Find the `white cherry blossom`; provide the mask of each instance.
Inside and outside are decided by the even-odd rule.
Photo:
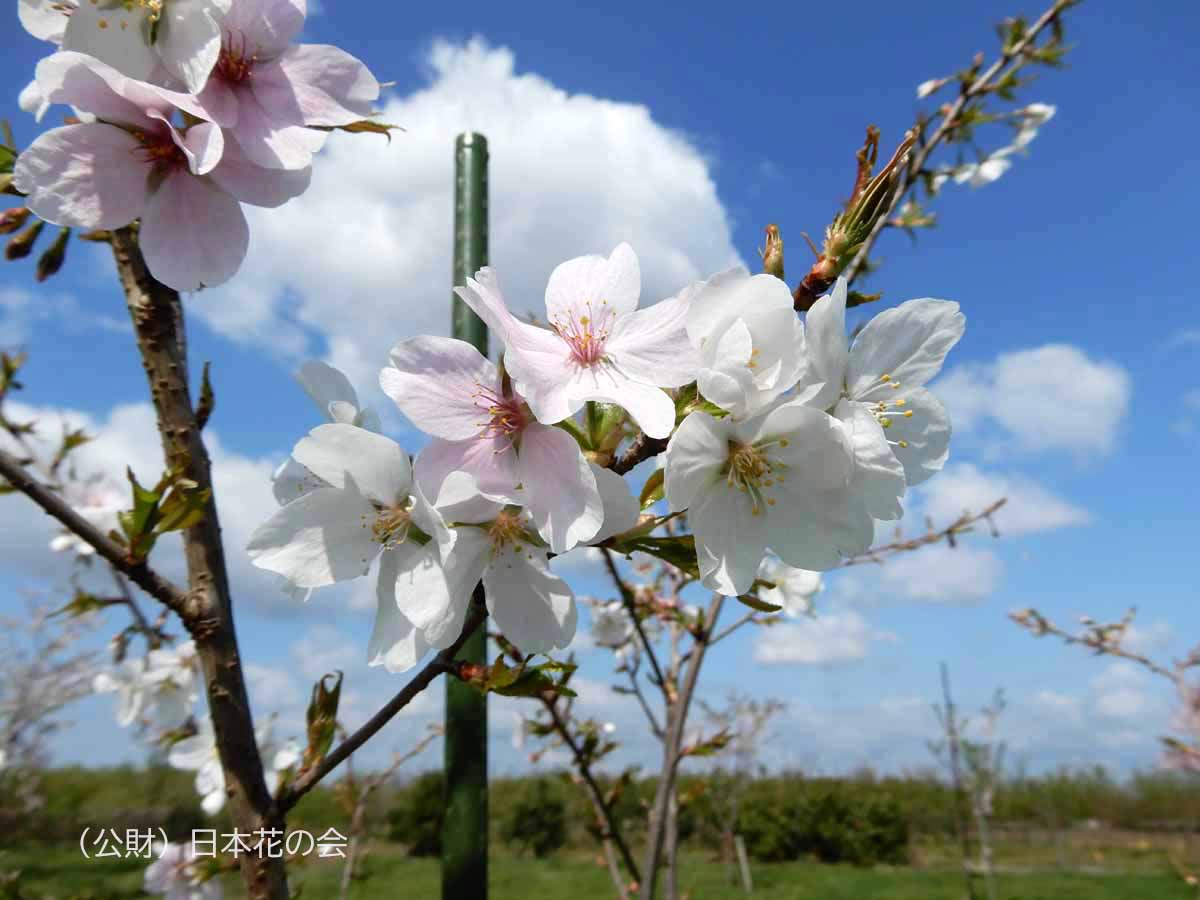
[[[550,328],[542,328],[520,321],[509,312],[493,270],[484,268],[455,291],[505,343],[505,366],[539,422],[552,425],[578,412],[589,399],[621,405],[649,437],[666,438],[675,424],[675,404],[662,388],[676,388],[694,380],[697,360],[685,336],[686,297],[678,296],[638,310],[641,283],[639,263],[631,247],[623,242],[606,258],[594,255],[575,258],[559,265],[551,275],[544,295]]]
[[[782,607],[785,614],[791,616],[811,616],[813,612],[813,600],[823,587],[821,572],[793,567],[771,557],[766,557],[760,567],[758,577],[774,584],[774,587],[758,589],[760,598],[773,605]]]
[[[167,900],[221,900],[223,893],[219,876],[201,880],[196,864],[196,854],[191,842],[184,844],[168,843],[164,845],[156,845],[156,860],[145,870],[143,886],[146,893],[164,895]]]
[[[206,815],[215,815],[223,808],[226,800],[224,772],[221,765],[211,718],[205,716],[196,722],[196,733],[173,744],[168,753],[167,761],[174,768],[195,772],[195,789],[201,797],[201,806]],[[279,741],[273,735],[273,721],[269,719],[255,729],[255,736],[263,766],[267,790],[273,794],[278,786],[283,772],[295,766],[302,758],[295,740]]]

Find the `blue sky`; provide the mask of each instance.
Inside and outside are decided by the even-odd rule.
[[[1034,769],[1064,763],[1152,764],[1169,717],[1171,692],[1125,667],[1024,635],[1005,616],[1031,604],[1066,625],[1085,612],[1103,619],[1140,607],[1138,646],[1165,660],[1183,653],[1197,637],[1193,543],[1197,490],[1193,470],[1200,424],[1194,211],[1200,198],[1190,147],[1198,137],[1200,9],[1186,1],[1130,8],[1088,2],[1068,14],[1069,67],[1040,73],[1021,98],[1056,104],[1059,112],[1000,182],[975,190],[947,185],[934,205],[940,225],[912,242],[889,233],[877,248],[884,267],[868,284],[890,304],[921,295],[959,300],[969,324],[940,384],[957,426],[950,468],[914,497],[914,507],[951,518],[963,505],[1009,493],[999,541],[981,535],[954,552],[932,550],[885,567],[830,575],[820,606],[826,624],[795,624],[763,634],[746,632],[719,648],[704,679],[708,693],[739,685],[790,704],[777,730],[791,762],[837,772],[865,763],[893,769],[926,763],[939,660],[949,662],[963,707],[978,708],[1001,686],[1011,699],[1000,730]],[[510,291],[534,309],[551,268],[566,258],[631,240],[645,270],[644,303],[740,259],[753,268],[765,223],[782,226],[793,281],[806,267],[801,231],[817,237],[851,186],[853,155],[869,122],[891,147],[921,107],[916,83],[956,71],[975,51],[994,52],[992,23],[1018,10],[1004,3],[861,4],[852,14],[681,5],[406,5],[366,2],[327,8],[309,19],[305,40],[343,45],[395,86],[387,94],[386,118],[407,128],[388,145],[373,136],[335,136],[319,161],[311,193],[281,210],[252,213],[252,253],[232,285],[188,299],[194,362],[213,360],[219,497],[239,585],[240,633],[262,710],[278,709],[298,732],[306,678],[326,663],[343,666],[363,714],[400,681],[362,664],[370,618],[350,590],[325,593],[300,610],[251,573],[237,544],[271,508],[266,478],[273,463],[319,419],[290,374],[305,357],[327,358],[349,371],[367,402],[385,409],[373,379],[396,339],[448,327],[452,142],[455,132],[478,127],[493,141],[492,259]],[[110,264],[99,249],[75,243],[65,273],[38,287],[27,263],[0,267],[0,341],[32,351],[21,401],[43,410],[71,410],[109,433],[87,460],[157,474],[142,381]],[[7,498],[2,609],[16,605],[17,586],[65,584],[64,560],[39,551],[50,528],[19,498]],[[100,763],[141,756],[103,698],[82,703],[57,749],[59,759]],[[0,69],[0,109],[24,146],[40,132],[14,101],[45,48],[11,24]],[[623,729],[630,759],[653,760],[633,711],[607,691],[606,657],[583,650],[586,700]],[[404,746],[441,700],[435,696],[381,737],[377,753]],[[496,715],[494,771],[519,770],[506,707]],[[579,593],[601,593],[604,582],[582,564],[576,570]],[[390,431],[414,451],[421,440],[393,413]]]

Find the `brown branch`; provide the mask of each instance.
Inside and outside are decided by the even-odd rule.
[[[563,742],[571,752],[575,765],[602,830],[601,836],[603,841],[610,841],[615,845],[634,881],[641,882],[641,877],[636,863],[614,820],[611,809],[605,801],[602,792],[591,771],[590,766],[581,748],[570,731],[569,726],[558,710],[557,699],[543,694],[540,699],[550,715],[553,726]],[[624,895],[624,885],[614,875],[614,885],[619,893]]]
[[[475,599],[460,636],[448,647],[440,652],[415,675],[394,697],[363,725],[344,740],[311,769],[301,775],[281,792],[275,801],[281,814],[286,813],[308,792],[314,788],[320,781],[388,723],[398,713],[413,700],[441,674],[456,671],[454,657],[466,641],[483,623],[487,615],[485,606]]]
[[[930,530],[922,536],[908,540],[898,540],[892,543],[871,548],[863,553],[843,560],[840,567],[845,567],[867,563],[882,563],[885,557],[915,550],[945,540],[953,547],[958,536],[971,531],[974,525],[981,521],[991,521],[991,516],[1007,503],[1007,498],[1001,498],[980,512],[975,514],[965,513],[949,525],[939,530]]]
[[[1003,51],[998,59],[969,85],[964,88],[945,114],[936,130],[911,159],[901,184],[894,194],[884,214],[879,216],[851,263],[843,272],[848,283],[852,283],[865,264],[871,250],[902,198],[912,187],[933,152],[957,126],[957,120],[970,100],[990,89],[997,78],[1011,61],[1022,56],[1039,35],[1057,19],[1063,11],[1079,0],[1056,0],[1027,31],[1022,39]]]
[[[1010,613],[1009,618],[1039,637],[1049,634],[1059,638],[1066,644],[1086,647],[1094,651],[1096,655],[1106,655],[1121,658],[1138,664],[1150,671],[1168,679],[1178,686],[1187,662],[1183,664],[1177,663],[1176,671],[1172,671],[1143,655],[1122,648],[1120,643],[1133,619],[1134,610],[1129,610],[1121,622],[1109,625],[1092,623],[1088,620],[1088,630],[1081,634],[1072,634],[1062,629],[1032,608],[1015,613]]]
[[[651,438],[641,432],[625,452],[611,463],[609,468],[620,475],[624,475],[640,463],[665,451],[669,438]]]
[[[656,655],[637,614],[634,593],[621,576],[616,566],[613,553],[607,549],[601,550],[606,567],[620,594],[624,606],[630,617],[654,672],[655,681],[661,687],[665,685],[663,674]]]
[[[112,231],[109,241],[126,299],[153,402],[166,464],[211,493],[200,522],[182,533],[193,614],[183,619],[194,640],[203,670],[208,703],[234,825],[241,831],[253,832],[266,828],[283,828],[283,818],[267,788],[240,657],[216,503],[212,490],[211,464],[190,397],[183,311],[180,294],[157,281],[147,268],[139,246],[135,225]],[[286,900],[289,896],[284,860],[256,854],[242,854],[238,861],[250,900]]]
[[[24,494],[70,531],[88,543],[112,566],[149,594],[180,615],[185,621],[196,617],[197,611],[193,600],[180,588],[154,571],[144,562],[131,562],[123,548],[81,516],[58,494],[48,489],[29,473],[16,458],[0,449],[0,476],[14,488]]]
[[[672,705],[669,719],[667,739],[664,743],[663,767],[656,790],[654,805],[650,814],[651,832],[648,839],[643,871],[648,874],[641,887],[641,900],[654,900],[658,868],[663,855],[667,828],[668,809],[674,790],[677,771],[682,757],[682,744],[688,711],[698,680],[712,630],[718,620],[725,597],[715,593],[704,620],[704,630],[694,634],[695,643],[677,702]]]

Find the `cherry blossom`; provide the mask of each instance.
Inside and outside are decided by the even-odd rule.
[[[1057,111],[1055,106],[1039,102],[1035,102],[1015,111],[1021,121],[1012,145],[1018,149],[1025,149],[1037,135],[1041,127],[1053,118]]]
[[[253,163],[268,168],[297,169],[310,165],[312,154],[322,147],[328,133],[308,126],[337,127],[370,117],[381,87],[364,64],[343,50],[327,45],[291,44],[305,23],[306,0],[226,0],[229,8],[221,24],[219,51],[212,74],[198,98],[213,120],[223,127]]]
[[[759,578],[772,583],[773,587],[759,589],[760,598],[773,605],[782,607],[785,614],[794,617],[804,615],[810,617],[813,613],[813,599],[823,588],[822,575],[818,572],[789,566],[770,556],[763,560],[758,573]]]
[[[538,531],[556,554],[594,537],[603,523],[604,510],[595,475],[573,437],[564,430],[537,422],[521,395],[506,391],[498,369],[466,341],[424,336],[398,343],[391,352],[391,366],[380,373],[380,386],[415,426],[435,437],[416,462],[416,478],[423,492],[439,505],[454,501],[444,491],[448,474],[465,471],[475,479],[472,487],[490,499],[526,506]]]
[[[195,787],[201,798],[201,806],[206,815],[215,815],[223,808],[226,800],[224,772],[220,760],[211,718],[205,716],[196,722],[196,733],[173,744],[168,753],[167,761],[173,768],[196,772]],[[255,737],[263,764],[265,781],[269,792],[274,794],[283,772],[299,763],[301,754],[295,741],[278,742],[273,736],[273,722],[268,720],[256,729]]]
[[[401,646],[394,660],[389,660],[384,638],[391,637],[396,646],[413,641],[412,627],[423,628],[443,613],[448,603],[446,581],[438,562],[436,537],[446,526],[413,483],[411,463],[406,453],[393,440],[356,427],[339,423],[319,426],[296,445],[292,457],[325,483],[283,506],[252,534],[247,550],[255,566],[277,573],[299,588],[318,587],[363,576],[378,557],[376,625],[369,649],[369,663],[400,671],[410,651]]]
[[[196,856],[192,843],[182,844],[168,843],[157,847],[157,857],[145,871],[143,887],[147,893],[165,895],[166,900],[221,900],[223,894],[220,879],[216,877],[202,879],[195,864]]]
[[[729,417],[717,419],[701,411],[690,413],[668,443],[665,482],[666,499],[673,511],[687,510],[703,584],[725,595],[741,595],[751,588],[768,546],[789,565],[820,571],[834,567],[842,557],[866,550],[873,535],[873,522],[857,494],[850,489],[854,457],[845,427],[836,419],[793,398],[758,416],[741,421]]]
[[[676,422],[674,403],[662,388],[677,388],[694,380],[698,360],[686,341],[684,326],[688,298],[680,296],[637,310],[641,286],[640,267],[631,246],[621,243],[608,258],[587,255],[564,262],[552,272],[544,295],[550,328],[541,328],[518,320],[509,312],[494,271],[485,267],[456,292],[506,344],[505,365],[517,389],[540,423],[555,424],[578,412],[588,400],[611,402],[624,408],[649,437],[666,438]]]
[[[69,488],[67,498],[75,512],[104,535],[119,527],[118,513],[128,506],[128,497],[109,484],[102,482]],[[72,532],[67,531],[54,537],[49,544],[51,550],[57,552],[70,551],[81,557],[89,557],[95,555],[95,548]]]
[[[425,636],[432,646],[446,646],[459,635],[474,587],[482,580],[488,612],[507,639],[527,654],[544,653],[569,646],[577,627],[577,611],[573,593],[567,583],[549,571],[548,548],[542,544],[527,513],[477,495],[440,511],[457,526],[443,530],[439,535],[440,553],[449,588],[450,604],[440,623],[425,629]],[[471,491],[452,485],[451,493],[462,498]],[[448,480],[470,482],[471,476],[458,472]]]
[[[846,285],[841,279],[832,292],[816,302],[808,314],[809,372],[805,379],[822,385],[809,403],[831,411],[851,428],[859,486],[874,517],[892,520],[900,515],[898,497],[903,493],[892,458],[902,466],[902,481],[913,487],[942,469],[947,458],[951,431],[949,419],[939,400],[922,386],[939,372],[946,356],[965,332],[965,318],[956,302],[933,299],[914,299],[874,316],[848,348],[845,327]]]
[[[179,726],[187,719],[198,696],[195,683],[197,660],[194,643],[189,640],[178,647],[152,650],[143,659],[128,659],[96,675],[93,680],[93,689],[98,693],[116,693],[118,697],[117,722],[125,728],[136,721],[151,722],[157,729],[166,730]]]
[[[696,376],[697,386],[703,397],[741,419],[759,412],[793,386],[804,371],[805,349],[804,327],[794,312],[792,296],[784,281],[769,274],[751,275],[743,268],[737,267],[690,286],[680,296],[688,305],[686,333],[700,355],[700,366]]]
[[[191,98],[127,78],[110,67],[80,54],[63,52],[47,58],[38,65],[38,84],[49,101],[72,104],[103,119],[55,128],[41,135],[16,161],[13,182],[28,195],[27,206],[42,219],[55,224],[90,229],[115,229],[141,218],[140,245],[152,274],[167,286],[186,291],[223,283],[238,270],[248,247],[248,227],[238,200],[261,206],[278,206],[306,189],[310,172],[275,172],[255,167],[226,145],[219,127],[203,121],[181,130],[171,123],[176,108],[194,115],[202,112]]]

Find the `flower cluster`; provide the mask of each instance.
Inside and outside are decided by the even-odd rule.
[[[513,316],[494,271],[484,267],[457,292],[505,345],[499,367],[463,341],[424,336],[398,342],[379,378],[382,390],[431,441],[414,461],[362,411],[348,381],[329,367],[308,365],[302,379],[329,419],[294,446],[279,510],[251,537],[252,561],[304,590],[365,576],[375,561],[378,609],[368,653],[370,663],[397,672],[411,667],[431,648],[446,648],[460,635],[474,588],[482,581],[489,613],[508,639],[527,655],[565,648],[576,631],[576,608],[571,588],[547,568],[551,555],[596,544],[628,554],[665,519],[653,516],[654,491],[642,491],[647,511],[610,465],[624,441],[666,447],[660,492],[673,518],[684,513],[692,534],[672,547],[694,549],[694,574],[707,588],[731,596],[765,590],[793,615],[805,611],[824,571],[869,547],[877,520],[899,519],[905,490],[943,468],[951,429],[942,405],[925,389],[966,324],[956,302],[912,300],[877,316],[848,344],[845,323],[847,286],[842,280],[799,321],[784,281],[736,268],[685,288],[669,299],[640,309],[640,263],[625,243],[610,255],[575,258],[555,268],[546,287],[546,327]],[[601,626],[604,644],[624,646],[631,635]],[[326,389],[313,388],[316,372]]]
[[[30,33],[61,48],[38,63],[35,81],[22,93],[21,106],[40,117],[50,104],[63,103],[75,108],[73,123],[45,132],[17,159],[13,184],[28,196],[27,207],[42,220],[63,226],[109,230],[140,220],[140,245],[151,273],[162,283],[184,292],[221,284],[235,274],[247,252],[250,232],[240,204],[277,208],[309,187],[312,155],[322,147],[330,129],[351,125],[371,115],[381,87],[363,63],[336,47],[293,43],[306,18],[306,0],[181,0],[121,3],[20,0],[21,21]]]

